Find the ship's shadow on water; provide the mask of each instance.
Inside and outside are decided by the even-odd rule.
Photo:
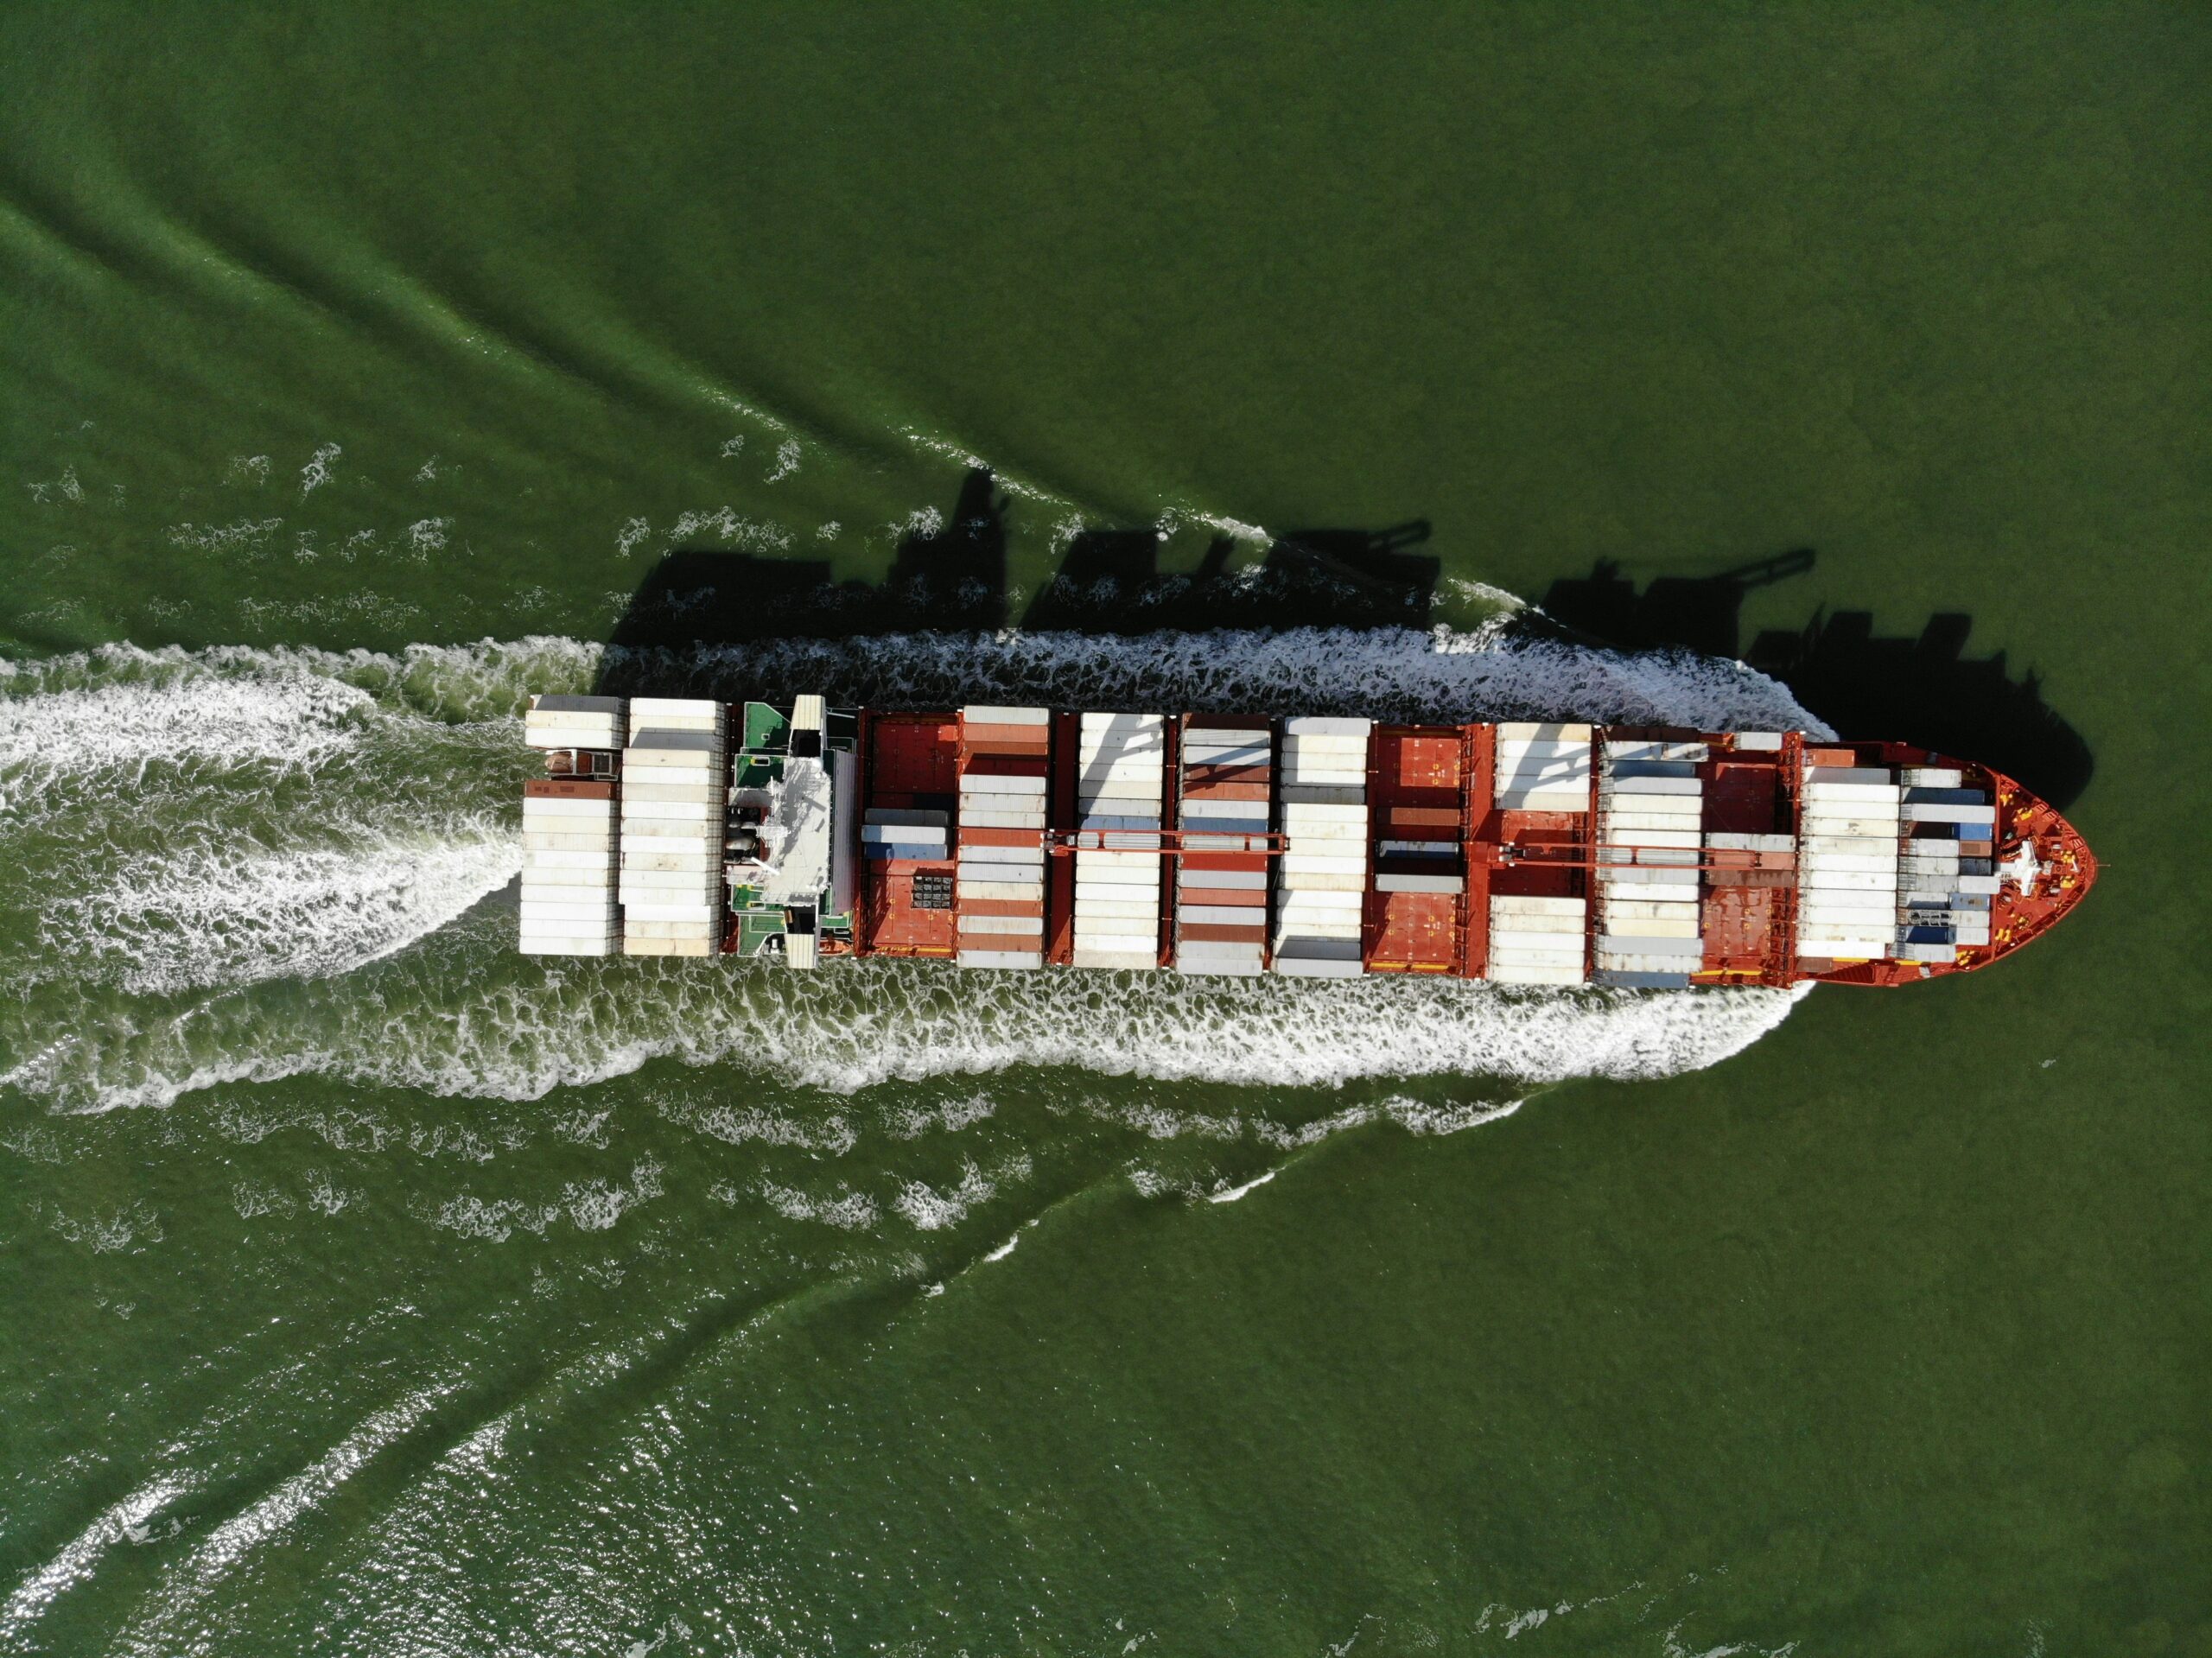
[[[1972,616],[1949,612],[1931,614],[1916,636],[1878,634],[1871,611],[1815,609],[1802,629],[1764,629],[1745,644],[1740,614],[1749,593],[1812,569],[1816,553],[1798,549],[1700,576],[1660,576],[1639,588],[1613,561],[1599,561],[1587,575],[1555,581],[1542,598],[1542,609],[1560,625],[1593,641],[1629,651],[1679,647],[1723,657],[1738,657],[1781,682],[1842,736],[1909,741],[1996,767],[2063,810],[2079,797],[2094,772],[2094,759],[2083,737],[2044,701],[2039,678],[2032,670],[2014,679],[2005,651],[1984,657],[1967,654]]]
[[[1424,551],[1431,527],[1421,518],[1379,529],[1335,528],[1287,531],[1259,548],[1222,536],[1188,572],[1160,568],[1166,537],[1158,527],[1084,530],[1069,542],[1055,575],[1026,597],[1013,592],[1004,505],[988,468],[966,473],[949,515],[902,537],[882,581],[836,580],[830,562],[708,549],[672,551],[646,575],[613,628],[595,689],[608,696],[683,692],[782,697],[808,688],[777,683],[774,651],[753,658],[744,647],[790,639],[858,640],[892,633],[1005,630],[1125,637],[1217,629],[1424,629],[1433,621],[1440,561]],[[1971,617],[1950,612],[1930,616],[1916,637],[1878,635],[1870,611],[1817,609],[1800,630],[1764,630],[1745,644],[1741,615],[1749,593],[1810,570],[1816,555],[1802,549],[1700,576],[1659,576],[1640,588],[1611,560],[1552,584],[1522,629],[1633,651],[1677,648],[1747,663],[1776,678],[1842,735],[1908,740],[1999,767],[2063,809],[2079,797],[2094,771],[2083,738],[2044,702],[2034,672],[2013,679],[2005,654],[1968,656]],[[851,691],[896,701],[896,680]],[[702,650],[715,652],[709,683],[700,678]]]
[[[666,682],[667,652],[730,646],[715,688],[724,694],[788,695],[794,688],[748,680],[743,645],[779,639],[849,639],[911,632],[1027,630],[1126,636],[1213,629],[1427,627],[1430,620],[1440,563],[1417,550],[1431,534],[1423,519],[1373,530],[1332,528],[1289,532],[1274,539],[1256,558],[1251,543],[1217,537],[1192,571],[1161,570],[1159,558],[1166,537],[1159,528],[1084,530],[1072,538],[1053,577],[1019,602],[1010,585],[1004,505],[988,468],[968,472],[949,516],[931,527],[905,535],[881,582],[834,579],[830,562],[703,549],[677,550],[664,556],[638,588],[613,631],[596,689],[604,695],[649,695]]]

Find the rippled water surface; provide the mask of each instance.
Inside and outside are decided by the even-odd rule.
[[[79,4],[0,21],[0,1653],[2186,1653],[2209,1644],[2201,827],[2186,737],[2205,724],[2205,98],[2212,30],[2180,9],[1454,14],[370,8],[203,11]],[[687,689],[870,698],[1842,727],[1872,707],[1978,726],[2082,825],[2108,870],[2077,918],[1999,971],[1896,994],[1534,993],[1457,983],[1317,983],[544,960],[512,953],[524,699],[646,677]],[[694,646],[615,644],[670,555],[715,555],[722,636]],[[1286,542],[1395,573],[1268,613]],[[982,535],[997,588],[912,575]],[[1733,586],[1688,581],[1800,549],[1815,555]]]

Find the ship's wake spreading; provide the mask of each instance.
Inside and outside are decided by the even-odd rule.
[[[1185,981],[1172,975],[976,975],[934,967],[855,962],[810,977],[737,964],[543,960],[514,955],[505,890],[519,866],[518,785],[534,763],[516,739],[528,694],[588,689],[606,671],[732,696],[809,689],[884,704],[949,705],[984,696],[1079,705],[1368,712],[1398,718],[1569,717],[1821,730],[1778,684],[1736,664],[1678,654],[1635,657],[1522,638],[1498,626],[1464,632],[1313,631],[1146,636],[916,634],[836,642],[795,641],[611,661],[605,648],[546,638],[378,654],[245,649],[149,652],[121,647],[0,668],[0,853],[23,873],[0,921],[0,1080],[73,1110],[169,1102],[196,1088],[305,1074],[467,1096],[524,1099],[625,1074],[664,1056],[703,1065],[735,1055],[795,1084],[834,1090],[1014,1066],[1069,1067],[1161,1079],[1310,1086],[1363,1077],[1472,1073],[1529,1084],[1574,1075],[1651,1076],[1713,1063],[1772,1027],[1791,1004],[1783,993],[1524,994],[1466,982]]]

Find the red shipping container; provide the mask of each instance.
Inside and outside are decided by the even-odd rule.
[[[1217,942],[1263,943],[1266,938],[1265,925],[1242,925],[1215,924],[1180,924],[1178,934],[1181,938],[1193,942]]]
[[[1004,916],[1041,916],[1044,908],[1040,900],[971,899],[963,894],[957,898],[957,913],[963,915]]]
[[[1042,831],[1035,829],[962,826],[957,835],[959,844],[978,846],[1034,847],[1041,845]]]
[[[1226,871],[1249,872],[1263,871],[1268,867],[1270,861],[1266,855],[1247,854],[1192,852],[1181,854],[1181,867],[1190,871]]]

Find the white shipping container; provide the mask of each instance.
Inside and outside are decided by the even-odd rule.
[[[725,794],[721,784],[709,782],[671,783],[636,781],[626,784],[623,793],[626,807],[632,802],[672,802],[690,804],[702,804],[721,800]]]
[[[1491,900],[1491,912],[1493,917],[1510,914],[1573,915],[1579,917],[1586,913],[1586,899],[1577,897],[1510,895],[1493,895]]]
[[[1516,935],[1547,933],[1580,935],[1586,928],[1586,918],[1582,914],[1567,915],[1522,914],[1519,915],[1493,915],[1492,933],[1510,931]]]
[[[635,920],[709,921],[715,919],[721,912],[721,905],[714,900],[706,899],[678,898],[671,894],[664,899],[634,903],[626,899],[623,905],[625,918]]]
[[[724,813],[719,802],[690,803],[634,800],[626,797],[622,816],[626,828],[633,823],[640,825],[690,823],[698,824],[720,823]]]
[[[1153,935],[1139,933],[1100,933],[1084,934],[1077,931],[1077,949],[1081,953],[1141,956],[1147,967],[1154,965],[1154,956],[1156,950],[1156,939]]]
[[[1042,880],[1011,881],[962,880],[958,882],[957,892],[960,897],[976,899],[1034,900],[1042,889]]]
[[[1592,728],[1588,723],[1527,721],[1499,722],[1496,727],[1497,739],[1501,741],[1522,740],[1569,740],[1586,744],[1592,740]]]
[[[541,899],[524,898],[519,905],[520,918],[526,922],[550,922],[576,921],[588,923],[601,928],[611,926],[616,919],[617,912],[612,896],[588,902],[570,902]]]
[[[1586,952],[1579,940],[1572,949],[1553,946],[1540,947],[1518,942],[1493,939],[1489,950],[1489,960],[1493,969],[1512,966],[1548,966],[1580,968],[1586,958]]]
[[[1802,792],[1802,798],[1814,802],[1879,804],[1892,804],[1901,800],[1902,790],[1893,783],[1870,784],[1863,783],[1829,783],[1813,781],[1807,784]]]
[[[975,863],[1043,865],[1046,855],[1041,845],[1016,846],[963,843],[958,848],[958,861],[963,864]]]
[[[1994,829],[1995,806],[1982,804],[1953,804],[1916,802],[1905,804],[1901,810],[1903,822],[1919,823],[1950,823],[1969,828]]]
[[[524,734],[524,746],[541,750],[574,749],[613,752],[623,746],[620,729],[611,725],[601,728],[570,727],[531,727]]]
[[[1639,893],[1632,898],[1609,896],[1604,900],[1604,913],[1607,918],[1616,920],[1640,918],[1660,919],[1678,919],[1685,913],[1686,906],[1679,903],[1654,899]]]
[[[1899,844],[1895,836],[1818,835],[1805,836],[1799,848],[1802,852],[1856,856],[1886,856],[1893,859],[1898,854]]]
[[[1158,747],[1135,748],[1109,744],[1100,747],[1086,746],[1079,751],[1079,771],[1087,777],[1112,773],[1159,777],[1165,772],[1164,751]]]
[[[1338,855],[1290,851],[1279,861],[1281,867],[1287,874],[1361,874],[1366,868],[1365,854]]]
[[[1281,883],[1287,888],[1316,892],[1336,891],[1362,892],[1365,888],[1367,877],[1363,869],[1357,873],[1334,873],[1300,870],[1284,871]]]
[[[1287,910],[1294,906],[1302,912],[1316,912],[1349,910],[1356,912],[1363,906],[1363,896],[1357,890],[1296,890],[1281,894],[1281,906]]]
[[[718,838],[707,836],[702,825],[688,834],[676,835],[638,833],[624,834],[620,842],[620,853],[626,862],[634,854],[667,854],[718,856],[721,849]]]
[[[725,773],[721,755],[693,750],[642,748],[634,744],[624,753],[623,774],[626,781],[636,781],[649,773],[664,780],[719,779]]]
[[[571,831],[542,831],[525,828],[523,837],[524,853],[535,851],[609,852],[616,844],[616,833],[611,825],[602,829],[581,829]]]
[[[1097,970],[1143,970],[1154,969],[1158,966],[1155,951],[1149,949],[1141,951],[1112,951],[1095,950],[1077,950],[1072,956],[1070,962],[1074,968]]]
[[[1186,864],[1179,867],[1179,886],[1186,888],[1205,888],[1247,891],[1264,890],[1268,883],[1265,870],[1221,870],[1196,867]]]
[[[699,719],[719,724],[726,715],[728,706],[716,699],[632,697],[628,705],[631,721],[640,727],[681,728],[664,724],[670,719]]]
[[[1374,721],[1364,717],[1299,715],[1286,718],[1281,724],[1287,737],[1366,737],[1371,731]]]
[[[1618,937],[1694,938],[1701,937],[1700,923],[1694,915],[1667,918],[1615,915],[1609,905],[1604,924],[1609,935]]]
[[[1078,852],[1075,855],[1079,878],[1090,879],[1103,870],[1122,870],[1154,872],[1160,870],[1162,861],[1158,854],[1139,850],[1123,851],[1100,850]]]
[[[1801,939],[1796,951],[1798,957],[1844,962],[1853,962],[1889,958],[1893,947],[1892,942],[1885,938],[1859,938],[1856,939]]]
[[[1046,791],[1046,779],[1040,776],[990,774],[969,772],[960,779],[963,795],[1024,796],[1043,797]]]
[[[1362,934],[1362,922],[1355,917],[1351,918],[1325,920],[1309,918],[1300,919],[1294,925],[1286,922],[1278,927],[1278,939],[1288,939],[1357,942]]]
[[[1886,840],[1896,840],[1897,823],[1897,818],[1829,818],[1826,816],[1808,816],[1802,825],[1802,840],[1833,840],[1840,835],[1872,835]]]
[[[1503,984],[1537,986],[1573,986],[1586,982],[1585,973],[1580,963],[1572,967],[1516,963],[1494,964],[1485,975],[1490,981]]]
[[[1046,708],[1022,706],[969,705],[960,711],[963,720],[970,723],[1007,725],[1027,725],[1045,726],[1049,723],[1049,712]]]
[[[1858,872],[1805,870],[1800,872],[1798,883],[1801,891],[1821,889],[1868,892],[1893,892],[1897,885],[1896,872]]]
[[[1897,787],[1897,779],[1887,768],[1851,767],[1815,767],[1805,768],[1804,776],[1807,784],[1816,790],[1824,785],[1874,785],[1886,790]]]
[[[718,871],[725,861],[720,854],[702,849],[686,853],[643,852],[625,848],[620,866],[625,871],[705,873]]]
[[[710,956],[719,953],[717,943],[707,938],[679,939],[637,938],[624,940],[623,954],[634,956],[698,957]]]
[[[1039,952],[984,950],[962,949],[957,954],[957,965],[965,969],[995,970],[1038,970],[1043,966],[1043,956]]]
[[[532,746],[573,746],[620,748],[626,723],[620,715],[531,711],[524,715],[524,731]],[[537,740],[543,736],[579,734],[589,740],[585,741],[557,740],[548,745]]]
[[[1894,873],[1897,867],[1895,855],[1871,857],[1849,855],[1810,849],[1800,859],[1801,880],[1815,873]]]
[[[525,827],[534,827],[542,820],[550,827],[557,821],[560,827],[581,826],[592,822],[612,822],[615,810],[614,801],[607,799],[577,797],[525,796],[523,804],[523,816]]]
[[[1160,912],[1157,896],[1137,897],[1129,895],[1129,889],[1116,887],[1101,888],[1078,888],[1076,896],[1076,912],[1079,917],[1087,916],[1127,919],[1157,916]]]
[[[1159,860],[1147,859],[1148,866],[1086,865],[1082,860],[1103,854],[1078,854],[1077,880],[1082,886],[1107,886],[1149,889],[1159,885]]]

